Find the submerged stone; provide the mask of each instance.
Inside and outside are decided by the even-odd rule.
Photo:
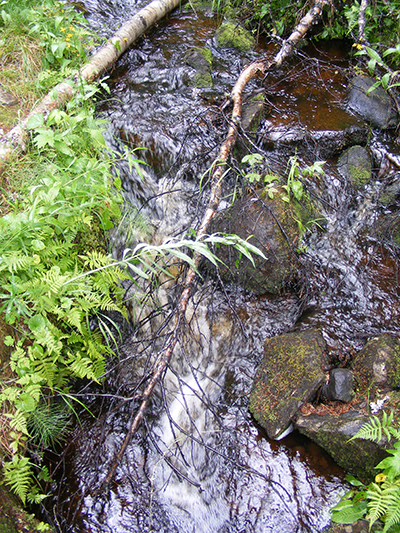
[[[238,24],[231,22],[224,22],[216,32],[216,38],[218,46],[225,48],[232,48],[244,51],[251,50],[255,45],[255,40],[251,33]]]
[[[294,150],[300,150],[313,159],[327,159],[339,154],[347,147],[357,144],[366,143],[368,139],[368,128],[364,125],[355,125],[347,126],[340,130],[312,130],[299,126],[276,126],[266,120],[264,123],[260,132],[260,139],[266,149],[273,150],[284,148]]]
[[[246,132],[256,132],[263,116],[264,102],[265,99],[264,94],[259,94],[243,104],[242,114],[241,119],[241,123],[242,129]]]
[[[359,76],[352,79],[348,95],[348,106],[350,110],[357,114],[367,122],[368,122],[374,127],[382,129],[392,128],[397,126],[398,116],[389,94],[380,86],[372,90],[371,89],[376,80],[367,76]]]
[[[250,410],[258,423],[266,430],[269,437],[274,439],[278,438],[288,427],[301,406],[315,395],[325,378],[323,368],[327,362],[325,354],[326,344],[320,333],[314,330],[307,330],[278,336],[267,340],[264,345],[264,355],[256,375],[250,397]]]
[[[372,171],[372,164],[371,157],[368,151],[361,146],[353,146],[342,153],[338,160],[338,170],[341,175],[355,185],[358,186],[366,183],[370,180]]]

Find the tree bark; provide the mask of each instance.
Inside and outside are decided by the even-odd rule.
[[[122,54],[151,26],[180,4],[181,0],[154,0],[142,9],[120,28],[108,42],[95,53],[87,64],[82,67],[75,79],[82,79],[87,82],[92,82],[111,68]],[[28,142],[27,127],[28,119],[40,113],[46,114],[52,110],[64,106],[76,93],[76,83],[65,81],[58,85],[36,106],[32,110],[23,120],[0,140],[0,169],[8,157],[15,151],[26,151]]]
[[[220,148],[219,155],[213,165],[211,179],[211,190],[208,205],[200,225],[197,231],[197,240],[207,235],[207,230],[219,204],[223,177],[227,160],[236,140],[240,123],[242,102],[241,97],[243,91],[248,82],[257,75],[265,75],[271,68],[281,65],[296,45],[304,36],[311,26],[315,24],[322,12],[324,5],[328,4],[330,0],[316,0],[309,12],[303,17],[290,36],[283,44],[278,54],[271,60],[265,57],[248,65],[241,73],[231,93],[233,105],[227,136]],[[181,327],[184,322],[186,310],[192,286],[196,276],[196,271],[190,267],[186,276],[185,285],[178,302],[174,324],[167,337],[165,347],[158,355],[154,370],[143,393],[141,404],[136,413],[132,412],[127,434],[121,446],[107,475],[96,492],[100,491],[111,481],[129,443],[139,426],[147,409],[152,391],[168,367],[175,347],[178,341]],[[193,259],[197,267],[202,256],[196,255]]]

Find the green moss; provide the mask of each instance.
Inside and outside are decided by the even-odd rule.
[[[247,51],[253,48],[255,44],[255,40],[251,33],[242,27],[237,24],[230,22],[226,22],[220,26],[220,27],[217,31],[216,36],[217,42],[220,47],[227,48],[232,48],[237,49],[243,51]]]
[[[348,168],[350,179],[355,185],[361,185],[366,183],[370,181],[371,174],[369,171],[364,168],[354,165],[349,165]]]
[[[324,379],[324,375],[321,369],[325,360],[324,354],[325,344],[319,332],[309,330],[277,336],[267,340],[264,346],[264,357],[257,372],[250,398],[250,410],[259,424],[266,429],[270,437],[276,438],[289,422],[302,404],[314,394],[316,389]]]
[[[211,73],[212,63],[212,54],[210,49],[203,47],[193,47],[185,53],[184,59],[187,64],[196,70],[196,72],[192,83],[196,87],[200,88],[205,87],[210,87],[213,85]]]
[[[197,72],[195,76],[193,81],[193,85],[198,88],[201,88],[212,87],[213,83],[211,73],[207,72]]]

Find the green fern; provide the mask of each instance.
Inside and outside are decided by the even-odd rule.
[[[31,487],[31,469],[28,458],[18,455],[14,455],[11,461],[4,464],[4,476],[6,484],[10,486],[13,491],[18,495],[24,504],[25,504],[28,493]]]
[[[386,450],[390,455],[381,461],[375,468],[384,471],[376,476],[375,481],[368,485],[367,490],[356,480],[352,484],[358,487],[362,486],[361,490],[351,491],[350,498],[343,498],[332,511],[332,520],[341,523],[347,523],[348,518],[355,517],[360,518],[366,515],[371,528],[375,522],[380,521],[384,523],[383,532],[395,532],[394,528],[400,524],[400,450],[399,429],[393,425],[393,411],[388,415],[383,411],[381,420],[375,415],[365,424],[361,428],[351,440],[358,438],[380,442],[385,435],[388,441],[393,437],[397,438],[392,449]],[[364,502],[364,511],[359,504],[360,500]],[[360,510],[361,515],[357,516]]]
[[[388,416],[384,410],[383,412],[381,421],[377,416],[372,416],[369,422],[365,423],[356,434],[356,435],[349,439],[349,442],[357,438],[367,440],[375,441],[380,442],[382,438],[382,432],[387,438],[389,442],[391,439],[391,434],[397,435],[397,431],[392,427],[393,417],[393,411]]]

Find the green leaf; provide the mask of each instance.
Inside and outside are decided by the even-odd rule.
[[[369,47],[365,47],[366,50],[371,59],[375,61],[375,62],[379,62],[382,63],[382,60],[379,54],[373,49]]]
[[[34,411],[37,405],[37,402],[30,394],[26,393],[21,393],[18,398],[15,402],[15,407],[18,409],[22,412],[28,413]]]
[[[374,59],[370,59],[370,61],[368,63],[368,69],[370,74],[373,75],[375,70],[376,64],[376,60]]]
[[[351,500],[345,500],[339,502],[339,504],[332,509],[332,514],[331,518],[333,522],[337,523],[346,524],[352,524],[356,521],[364,517],[367,511],[367,503],[364,499],[355,503]]]
[[[387,90],[389,83],[391,75],[390,73],[386,73],[381,79],[382,87],[386,90]]]
[[[294,195],[297,200],[300,201],[303,195],[303,185],[301,181],[296,180],[291,183],[291,188]]]
[[[8,335],[6,336],[5,336],[3,341],[6,346],[13,346],[14,344],[14,338]]]
[[[39,149],[44,147],[47,145],[51,146],[49,147],[54,147],[54,141],[55,135],[53,131],[49,129],[46,129],[42,128],[40,132],[35,138],[34,141],[37,146]]]
[[[30,117],[27,123],[27,128],[28,130],[35,129],[39,127],[44,126],[44,117],[42,113],[40,113]]]
[[[392,455],[392,457],[388,457],[382,460],[375,468],[384,470],[384,472],[388,477],[389,480],[393,480],[395,477],[400,476],[400,442],[396,442],[394,445],[395,449],[385,450]]]

